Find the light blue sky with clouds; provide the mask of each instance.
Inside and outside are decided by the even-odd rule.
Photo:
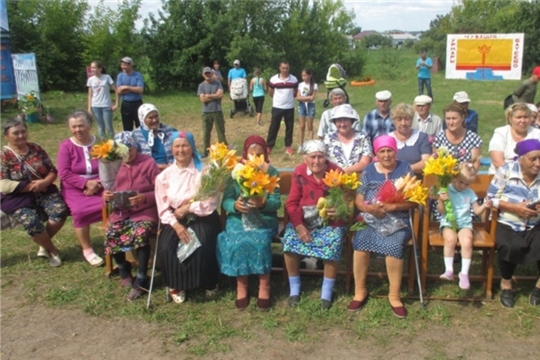
[[[443,15],[449,12],[452,6],[456,4],[458,0],[403,0],[399,1],[381,0],[342,0],[346,8],[351,10],[356,14],[355,23],[364,30],[370,30],[381,31],[397,29],[407,31],[422,31],[428,29],[430,21],[434,19],[438,15]],[[143,0],[139,12],[142,17],[147,17],[150,12],[157,13],[157,10],[161,9],[162,5],[161,0]],[[105,0],[105,4],[112,7],[116,7],[118,0]],[[98,4],[99,0],[91,0],[88,2],[92,5]],[[142,27],[142,20],[138,22],[138,27]]]

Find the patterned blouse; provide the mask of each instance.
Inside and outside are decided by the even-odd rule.
[[[0,178],[16,181],[28,180],[29,175],[31,180],[40,180],[31,171],[25,170],[21,163],[14,153],[8,149],[4,147],[1,153],[1,173]],[[39,145],[29,142],[27,144],[29,150],[27,154],[20,156],[25,163],[30,166],[43,178],[44,178],[51,172],[58,174],[56,167],[53,164],[46,151]]]
[[[360,131],[355,130],[352,149],[349,157],[347,158],[341,141],[339,140],[337,132],[331,132],[325,135],[324,140],[323,140],[326,146],[326,150],[329,160],[343,169],[354,165],[360,161],[363,156],[372,156],[372,150],[370,141],[366,134]]]
[[[463,140],[458,144],[453,144],[447,139],[445,130],[441,130],[436,134],[435,140],[433,144],[433,148],[438,149],[442,147],[446,147],[453,156],[458,159],[458,163],[470,162],[472,158],[471,150],[477,148],[481,148],[482,144],[481,138],[475,133],[469,130],[467,130],[466,134]]]

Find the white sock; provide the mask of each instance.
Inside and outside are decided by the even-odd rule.
[[[453,264],[454,258],[453,256],[451,257],[444,257],[445,271],[449,271],[453,273]]]
[[[461,272],[462,274],[466,274],[468,275],[472,259],[468,259],[462,258],[462,263]]]

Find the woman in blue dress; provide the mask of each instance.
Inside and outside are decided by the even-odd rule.
[[[237,278],[237,294],[235,305],[240,310],[244,310],[249,304],[250,299],[248,293],[248,275],[252,274],[259,275],[259,289],[257,307],[261,310],[266,310],[271,306],[270,297],[271,247],[272,239],[277,235],[278,225],[277,210],[281,207],[280,191],[277,187],[272,194],[268,194],[264,197],[250,199],[246,205],[243,199],[241,189],[236,181],[225,189],[222,206],[227,213],[227,217],[225,229],[218,237],[217,252],[218,263],[223,274]],[[243,158],[247,160],[249,155],[264,156],[266,163],[269,162],[266,143],[262,137],[254,135],[246,139],[243,149]],[[242,221],[242,214],[248,212],[248,207],[256,207],[264,220],[266,224],[262,227],[252,230],[245,230]],[[278,171],[269,164],[268,171],[270,176],[280,175]]]
[[[349,311],[357,311],[363,308],[368,298],[368,291],[366,285],[367,275],[371,252],[386,255],[386,265],[389,282],[389,292],[388,299],[394,314],[401,319],[407,317],[407,312],[400,298],[400,291],[402,275],[404,243],[412,237],[408,219],[408,211],[417,205],[409,202],[401,203],[385,203],[378,200],[379,191],[384,184],[388,184],[408,174],[413,175],[411,168],[407,163],[396,159],[397,147],[395,138],[384,135],[374,139],[374,150],[379,162],[369,164],[362,173],[361,184],[357,191],[355,205],[361,213],[368,213],[379,219],[383,219],[391,214],[396,218],[402,221],[407,226],[396,231],[389,235],[384,235],[372,226],[357,232],[353,241],[354,254],[353,267],[355,286],[355,295],[348,307]]]

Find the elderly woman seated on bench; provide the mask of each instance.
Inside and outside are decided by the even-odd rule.
[[[112,254],[118,265],[121,278],[121,286],[131,287],[127,300],[132,301],[142,296],[147,280],[147,271],[150,254],[150,246],[149,237],[157,225],[158,219],[154,189],[155,185],[155,180],[160,171],[152,158],[138,152],[138,144],[131,132],[123,132],[115,135],[115,140],[129,148],[129,157],[123,161],[117,175],[113,191],[105,190],[102,199],[113,204],[113,211],[109,218],[109,223],[106,234],[105,249],[105,254]],[[136,248],[138,266],[136,279],[132,278],[130,263],[126,261],[125,253]]]
[[[502,279],[500,300],[503,307],[510,308],[514,306],[514,298],[512,290],[512,277],[518,264],[536,263],[540,274],[540,206],[538,202],[540,198],[540,141],[536,139],[528,139],[517,143],[515,151],[518,156],[517,161],[508,162],[497,170],[488,190],[488,197],[492,198],[494,207],[499,209],[499,216],[495,234],[499,264]],[[534,306],[540,305],[540,278],[539,278],[529,297],[530,304]]]
[[[293,179],[290,194],[286,202],[285,207],[290,219],[290,223],[286,227],[282,241],[286,267],[289,274],[290,291],[289,306],[296,307],[300,301],[300,291],[301,285],[299,273],[301,255],[319,258],[324,261],[324,277],[321,296],[323,309],[329,309],[332,304],[332,294],[337,274],[343,236],[347,232],[342,220],[323,227],[316,221],[320,219],[316,205],[319,198],[327,195],[327,188],[323,180],[327,172],[331,170],[343,170],[326,159],[326,149],[324,143],[319,140],[309,140],[303,144],[303,153],[304,163],[296,167],[293,174]],[[316,216],[309,216],[312,212]],[[328,215],[332,215],[330,209]]]

